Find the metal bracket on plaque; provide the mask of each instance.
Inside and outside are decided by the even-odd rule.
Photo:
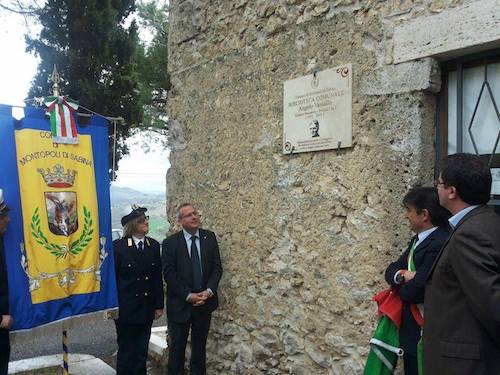
[[[285,141],[284,147],[286,151],[289,151],[288,155],[290,160],[295,149],[295,146],[291,145],[291,143],[287,141],[286,143]]]

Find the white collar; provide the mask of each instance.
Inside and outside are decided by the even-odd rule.
[[[191,240],[192,235],[193,236],[196,236],[199,240],[200,236],[199,233],[199,229],[193,234],[191,234],[184,229],[183,228],[183,232],[184,238],[187,240],[185,241]]]
[[[132,236],[132,238],[136,247],[138,247],[139,242],[143,242],[143,246],[144,246],[145,238],[145,236],[140,238],[135,236]]]
[[[417,234],[417,238],[418,238],[417,242],[417,246],[425,240],[431,233],[437,229],[437,227],[433,227]]]
[[[458,212],[454,215],[448,220],[453,229],[454,229],[463,218],[464,216],[475,208],[476,208],[480,205],[473,205],[468,207],[467,207]]]

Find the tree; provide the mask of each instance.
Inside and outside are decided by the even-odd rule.
[[[132,22],[128,27],[124,27],[124,21],[135,9],[134,0],[46,0],[45,6],[37,12],[37,17],[42,27],[39,37],[26,36],[27,50],[39,56],[41,61],[29,92],[28,98],[45,96],[51,93],[51,84],[47,80],[55,64],[63,79],[61,90],[63,94],[77,100],[84,106],[98,113],[110,116],[122,116],[126,121],[117,128],[117,144],[116,161],[128,152],[124,140],[129,134],[130,126],[139,126],[143,115],[138,74],[138,50],[139,42],[136,22]],[[110,149],[110,163],[113,158]]]
[[[164,134],[167,129],[167,106],[168,91],[170,88],[170,77],[168,73],[168,6],[166,1],[162,2],[153,0],[151,1],[142,1],[137,3],[138,22],[142,29],[150,33],[152,38],[149,44],[142,43],[138,55],[138,69],[140,80],[140,90],[144,113],[143,120],[143,126]]]

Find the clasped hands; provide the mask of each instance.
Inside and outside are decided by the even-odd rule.
[[[205,290],[205,291],[197,293],[191,293],[191,295],[188,302],[192,304],[195,307],[204,305],[207,299],[211,297],[211,295],[208,290]]]

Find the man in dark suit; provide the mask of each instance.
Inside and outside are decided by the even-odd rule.
[[[412,230],[417,235],[412,238],[406,251],[394,262],[389,265],[385,272],[386,281],[398,290],[403,306],[399,336],[400,347],[404,350],[404,367],[405,375],[418,375],[417,356],[417,344],[421,337],[422,313],[424,298],[425,281],[429,271],[449,233],[448,219],[451,215],[447,210],[440,206],[436,190],[431,187],[417,187],[410,190],[403,199],[403,204],[406,210],[406,217]]]
[[[10,349],[9,330],[13,323],[13,319],[9,311],[9,300],[8,287],[7,270],[4,250],[3,235],[7,229],[10,220],[8,214],[10,210],[8,206],[4,202],[2,190],[0,188],[0,319],[0,375],[8,375],[8,365],[10,354]]]
[[[119,307],[119,318],[115,321],[118,345],[117,364],[117,375],[146,375],[146,365],[150,335],[153,319],[159,319],[163,313],[164,303],[164,295],[159,242],[145,235],[149,232],[149,217],[145,215],[146,208],[133,205],[130,213],[122,218],[123,231],[124,237],[113,242],[114,255]]]
[[[184,375],[185,350],[189,333],[191,329],[191,352],[190,375],[206,375],[206,345],[211,319],[211,314],[218,306],[217,288],[222,275],[222,268],[218,244],[214,233],[200,228],[200,217],[194,206],[190,203],[185,203],[176,210],[177,220],[183,229],[177,233],[164,240],[162,246],[162,255],[164,271],[164,277],[167,284],[167,311],[169,346],[168,375]]]
[[[447,157],[444,161],[442,171],[436,183],[441,204],[453,214],[449,221],[452,227],[451,235],[438,256],[429,274],[426,286],[423,358],[425,375],[500,375],[500,217],[485,205],[489,200],[492,181],[490,170],[479,156],[468,154],[456,154]]]

